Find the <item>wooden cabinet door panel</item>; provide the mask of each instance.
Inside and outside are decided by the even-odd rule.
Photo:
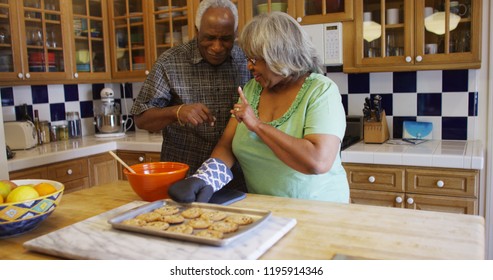
[[[144,152],[119,151],[118,152],[117,150],[117,155],[128,165],[130,166],[135,164],[144,163],[146,160],[146,153]],[[117,163],[118,174],[118,178],[121,180],[127,180],[126,176],[122,173],[124,168],[120,163]]]
[[[404,187],[405,169],[396,167],[369,166],[361,165],[344,164],[344,167],[347,173],[348,180],[351,188],[358,189],[389,191],[397,191],[401,192],[404,191]]]
[[[382,206],[389,207],[404,208],[405,204],[397,201],[404,201],[404,193],[392,192],[376,191],[372,191],[355,189],[351,189],[350,194],[351,199],[351,203],[367,205]]]
[[[479,172],[476,170],[467,171],[459,170],[451,170],[441,169],[437,170],[425,169],[418,169],[406,168],[407,176],[406,192],[426,194],[431,194],[455,196],[477,197],[478,189],[478,178]]]
[[[477,199],[471,198],[464,198],[441,196],[429,195],[407,194],[406,197],[406,208],[418,210],[423,210],[441,212],[478,215]],[[412,199],[412,203],[409,203],[409,199]]]
[[[48,174],[49,178],[63,182],[67,182],[75,179],[79,179],[84,177],[88,177],[88,164],[86,158],[81,159],[73,160],[51,165],[48,168]]]
[[[109,154],[105,153],[106,154],[102,154],[90,157],[89,159],[90,186],[94,186],[102,184],[114,182],[118,180],[118,176],[117,163],[115,159]]]
[[[38,167],[26,169],[9,173],[9,176],[10,180],[21,179],[46,179],[48,178],[48,174],[47,169],[44,165],[43,167]]]
[[[159,162],[161,161],[160,156],[161,158],[161,154],[159,153],[146,153],[146,162]]]
[[[84,189],[89,187],[89,179],[88,177],[84,177],[84,178],[77,179],[65,182],[63,182],[65,186],[65,190],[64,193],[68,193],[73,192]]]

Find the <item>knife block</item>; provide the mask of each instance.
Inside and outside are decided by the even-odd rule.
[[[389,139],[389,130],[384,109],[380,114],[380,121],[377,121],[374,112],[372,112],[371,119],[364,121],[364,143],[383,143]]]

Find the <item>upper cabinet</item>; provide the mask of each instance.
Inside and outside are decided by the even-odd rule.
[[[195,29],[193,25],[193,16],[188,16],[193,14],[193,1],[181,0],[167,1],[169,0],[156,0],[154,1],[150,1],[149,11],[150,33],[151,56],[151,67],[154,62],[163,52],[172,47],[189,41],[194,35]],[[171,2],[171,6],[169,6],[169,2]]]
[[[109,50],[105,34],[108,32],[107,21],[106,0],[24,0],[20,1],[10,0],[0,0],[0,73],[0,83],[8,85],[25,84],[70,83],[93,80],[106,81],[110,76],[110,62],[108,56]]]
[[[73,28],[72,32],[73,36],[71,36],[72,40],[73,67],[72,72],[74,78],[80,81],[91,80],[102,80],[111,78],[111,71],[109,55],[108,39],[107,4],[106,0],[72,0],[72,18]]]
[[[299,23],[304,25],[309,24],[313,24],[333,22],[342,21],[353,20],[353,0],[306,0],[304,1],[296,1],[295,12],[295,17]]]
[[[150,34],[147,18],[151,15],[148,14],[148,5],[150,1],[136,0],[109,0],[109,8],[110,44],[112,52],[111,56],[112,74],[113,78],[136,79],[142,80],[145,76],[151,64],[150,57],[150,48],[149,44],[150,38],[145,34]]]
[[[481,0],[462,0],[456,1],[440,0],[360,0],[355,2],[355,17],[353,29],[350,24],[345,25],[346,30],[344,39],[347,51],[354,49],[354,52],[347,52],[344,59],[344,72],[398,71],[446,69],[468,69],[480,67],[481,23]]]
[[[67,37],[70,25],[65,5],[59,0],[38,0],[8,1],[2,0],[0,23],[1,30],[5,33],[4,41],[0,46],[0,60],[6,63],[1,63],[0,72],[6,72],[1,75],[0,81],[7,81],[13,83],[33,83],[68,79],[72,76],[66,64],[70,55],[69,41]]]

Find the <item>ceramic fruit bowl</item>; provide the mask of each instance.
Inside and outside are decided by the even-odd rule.
[[[36,185],[43,182],[51,184],[56,188],[55,192],[29,200],[19,202],[5,203],[0,204],[0,239],[11,237],[23,234],[32,230],[39,226],[41,222],[50,216],[54,211],[60,202],[64,191],[64,184],[56,181],[39,179],[27,179],[23,180],[12,180],[17,186],[30,185]]]
[[[133,190],[144,200],[149,202],[167,198],[169,198],[168,193],[169,187],[174,183],[185,178],[185,177],[190,167],[186,164],[177,162],[153,162],[149,163],[143,163],[130,166],[136,173],[132,173],[128,170],[124,168],[123,172],[126,176]]]

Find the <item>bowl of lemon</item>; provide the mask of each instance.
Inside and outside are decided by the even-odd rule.
[[[20,235],[35,229],[43,221],[54,212],[61,200],[64,189],[64,185],[57,181],[38,179],[26,179],[22,180],[0,180],[0,238],[7,238]]]

